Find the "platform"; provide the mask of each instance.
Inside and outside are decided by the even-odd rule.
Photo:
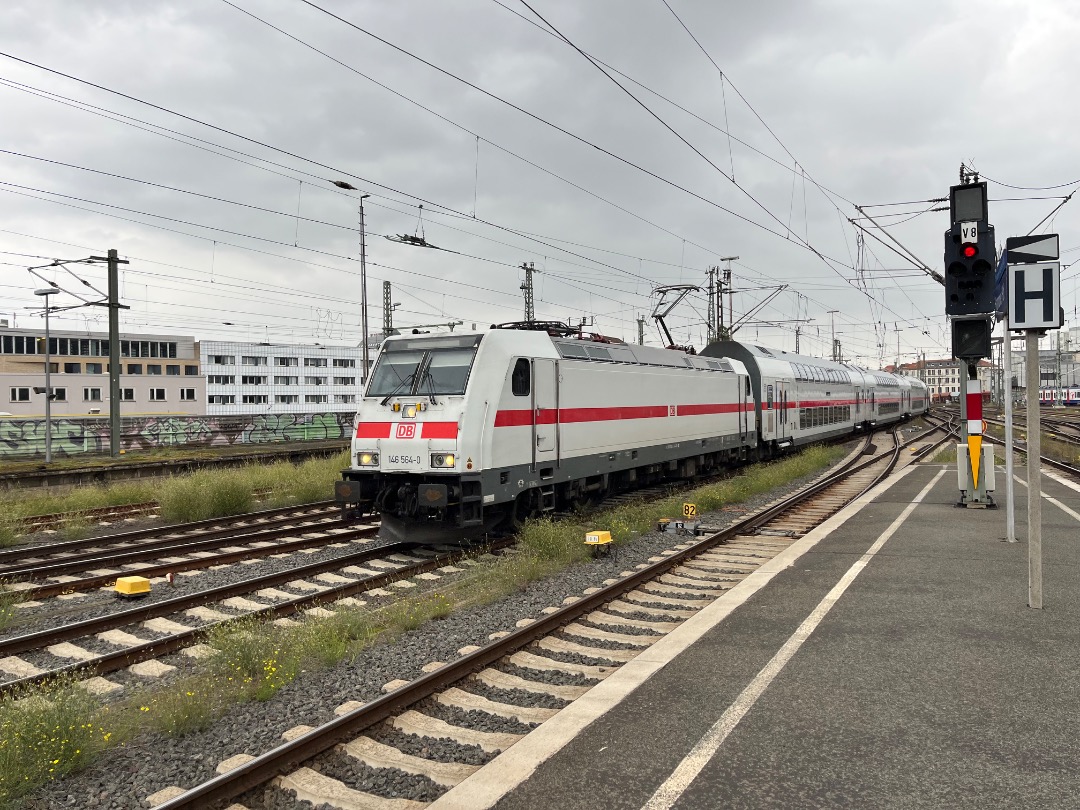
[[[492,807],[509,810],[557,807],[563,810],[861,807],[886,808],[1080,808],[1080,488],[1050,474],[1043,476],[1044,610],[1027,607],[1026,487],[1016,485],[1017,544],[1005,543],[1005,510],[956,509],[956,469],[927,464],[910,468],[840,513],[772,568],[766,567],[589,693],[588,698],[563,712],[433,805],[433,809]]]

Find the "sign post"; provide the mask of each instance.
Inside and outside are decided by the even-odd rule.
[[[1059,258],[1058,234],[1037,236],[1013,237],[1007,240],[1009,331],[1025,331],[1026,351],[1027,424],[1029,608],[1039,609],[1043,608],[1041,535],[1041,422],[1039,390],[1041,382],[1038,345],[1040,335],[1048,329],[1059,329],[1063,323],[1063,314],[1060,307],[1060,264],[1055,260]]]

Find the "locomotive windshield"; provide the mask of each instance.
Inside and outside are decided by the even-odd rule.
[[[387,345],[373,371],[366,395],[371,396],[419,395],[424,396],[464,394],[475,355],[477,341],[470,341],[473,345],[435,345],[422,346],[421,341],[401,341],[396,344]]]

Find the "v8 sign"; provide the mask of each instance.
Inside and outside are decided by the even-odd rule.
[[[416,432],[416,423],[400,423],[396,426],[395,437],[399,439],[411,439],[415,438]]]

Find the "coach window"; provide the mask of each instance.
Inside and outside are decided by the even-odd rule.
[[[528,396],[530,393],[530,361],[525,358],[520,358],[516,361],[512,375],[512,393],[516,396]]]

